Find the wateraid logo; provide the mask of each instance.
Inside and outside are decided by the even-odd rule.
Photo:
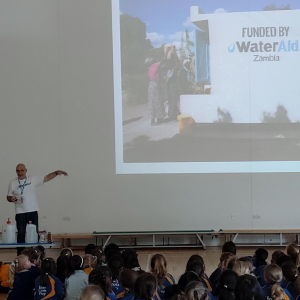
[[[228,47],[228,51],[231,53],[233,53],[235,51],[236,43],[233,44]]]
[[[228,52],[230,53],[234,53],[236,49],[240,52],[248,53],[249,52],[255,53],[260,52],[298,52],[299,50],[299,42],[298,40],[294,41],[289,40],[287,41],[282,41],[270,43],[265,43],[261,41],[256,43],[251,43],[250,41],[246,42],[245,41],[232,44],[228,47]]]

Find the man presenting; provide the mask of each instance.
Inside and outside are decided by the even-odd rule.
[[[27,176],[27,170],[24,164],[18,164],[16,168],[17,178],[10,182],[8,191],[7,200],[11,202],[15,203],[16,219],[16,224],[18,232],[17,237],[17,243],[25,243],[26,225],[31,221],[36,227],[38,233],[38,206],[36,197],[35,188],[43,183],[51,180],[57,176],[62,175],[67,176],[66,172],[58,170],[49,174],[44,177],[40,176]],[[24,247],[18,247],[17,249],[18,255],[23,251]]]

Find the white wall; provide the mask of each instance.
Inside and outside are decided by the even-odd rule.
[[[15,168],[18,163],[25,163],[30,174],[46,174],[57,169],[67,170],[69,178],[57,178],[38,188],[38,196],[40,208],[40,218],[46,216],[50,222],[41,222],[41,228],[57,233],[64,232],[90,232],[96,230],[160,230],[193,229],[270,228],[298,228],[299,174],[209,174],[115,175],[112,54],[111,37],[111,9],[109,0],[27,0],[0,0],[0,88],[1,92],[0,129],[1,146],[0,191],[2,201],[0,213],[0,224],[4,224],[6,217],[14,217],[14,206],[5,200],[9,181],[15,177]],[[252,214],[260,214],[261,220],[252,220]],[[64,216],[70,217],[70,221],[62,221]],[[237,215],[237,219],[231,219],[231,215]]]

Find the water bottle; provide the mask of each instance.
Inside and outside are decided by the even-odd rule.
[[[26,243],[37,243],[38,241],[38,235],[36,229],[36,225],[32,224],[32,223],[30,220],[28,224],[27,223],[26,232]]]
[[[2,227],[2,239],[3,243],[8,244],[16,243],[16,226],[12,224],[11,223],[10,219],[8,217],[7,225]]]

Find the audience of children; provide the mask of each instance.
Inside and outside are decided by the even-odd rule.
[[[149,274],[143,271],[140,266],[137,252],[133,249],[126,249],[122,253],[117,245],[111,243],[103,252],[91,243],[85,249],[85,256],[74,255],[71,249],[66,248],[62,250],[56,262],[51,258],[45,258],[45,251],[42,247],[26,249],[10,265],[0,262],[0,293],[8,293],[7,300],[39,300],[43,299],[58,300],[171,300],[240,300],[300,300],[300,280],[298,268],[300,260],[299,247],[295,244],[291,244],[286,248],[286,253],[277,250],[272,255],[271,264],[267,264],[268,253],[263,247],[256,250],[253,257],[236,257],[236,248],[233,242],[228,242],[223,245],[219,266],[208,278],[205,272],[205,264],[203,258],[196,254],[191,256],[186,265],[186,272],[180,276],[177,285],[174,278],[167,272],[167,262],[164,256],[160,254],[156,254],[151,258]]]

